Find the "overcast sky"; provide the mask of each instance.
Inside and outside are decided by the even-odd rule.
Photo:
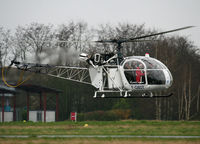
[[[116,24],[120,22],[126,22],[134,24],[145,24],[146,28],[154,28],[161,31],[169,30],[192,25],[197,27],[174,33],[184,36],[187,36],[190,40],[194,41],[194,44],[200,47],[200,0],[0,0],[0,26],[14,30],[18,25],[24,25],[29,24],[32,22],[38,22],[40,23],[58,25],[72,20],[75,21],[83,21],[87,22],[91,26],[97,27],[100,24],[108,23],[112,24]]]

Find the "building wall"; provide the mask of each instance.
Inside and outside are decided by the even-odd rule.
[[[55,111],[46,111],[46,122],[55,122]],[[44,111],[42,111],[42,121],[44,121]]]
[[[8,122],[13,121],[13,112],[4,112],[4,122]],[[0,122],[2,122],[2,112],[0,112]]]
[[[37,122],[37,111],[29,111],[29,121]]]
[[[41,120],[43,122],[44,122],[44,111],[29,111],[29,121],[37,122]],[[55,111],[46,111],[46,122],[55,122]],[[39,118],[40,116],[39,116],[41,113],[41,119]]]

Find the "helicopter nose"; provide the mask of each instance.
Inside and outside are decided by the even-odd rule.
[[[172,84],[173,82],[173,78],[170,71],[166,69],[167,70],[164,70],[165,77],[166,79],[166,83],[165,84],[168,89]]]

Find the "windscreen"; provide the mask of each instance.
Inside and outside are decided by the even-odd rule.
[[[153,59],[149,59],[151,58],[145,59],[146,58],[142,59],[141,59],[145,64],[146,65],[146,69],[163,69],[162,65],[155,60]]]
[[[156,85],[165,84],[165,76],[163,70],[153,70],[147,69],[146,73],[147,77],[148,84],[151,85]]]
[[[149,85],[156,85],[165,84],[165,76],[163,71],[164,67],[165,66],[160,65],[162,64],[160,63],[154,59],[150,58],[142,58],[144,59],[140,59],[145,63],[146,67],[146,72],[147,80]]]

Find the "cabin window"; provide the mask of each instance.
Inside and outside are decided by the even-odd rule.
[[[163,69],[163,68],[160,63],[159,63],[156,61],[152,59],[142,59],[142,60],[145,64],[147,69]]]
[[[129,61],[125,63],[123,69],[124,67],[124,73],[126,78],[130,85],[131,84],[145,84],[145,75],[144,66],[141,62],[133,60],[131,61]]]
[[[165,84],[165,80],[166,82],[165,77],[163,70],[147,70],[147,80],[149,85],[156,85]]]

